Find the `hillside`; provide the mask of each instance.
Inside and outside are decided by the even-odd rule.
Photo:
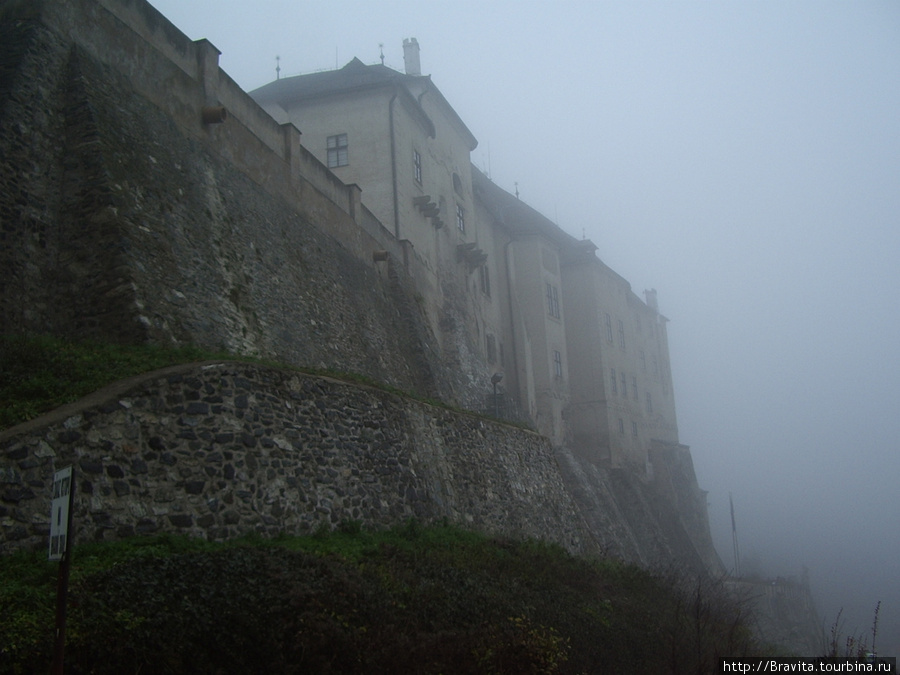
[[[531,541],[492,538],[448,526],[425,528],[410,520],[405,526],[375,533],[360,530],[358,523],[346,522],[335,533],[265,541],[251,538],[225,545],[168,536],[78,546],[74,555],[68,628],[67,667],[73,672],[208,673],[632,673],[637,672],[714,673],[719,656],[749,655],[759,650],[749,637],[740,608],[724,600],[719,586],[694,579],[657,576],[622,562],[573,557],[557,547]],[[0,673],[46,672],[52,651],[55,568],[41,553],[0,557]]]

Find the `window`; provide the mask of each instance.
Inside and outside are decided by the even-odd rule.
[[[452,179],[453,183],[454,190],[461,198],[463,195],[462,183],[458,174],[453,173]]]
[[[621,385],[621,393],[623,398],[628,398],[627,385],[627,378],[625,373],[623,372],[620,379]]]
[[[489,271],[488,267],[485,265],[483,265],[479,268],[480,272],[480,287],[483,294],[490,297],[491,293]]]
[[[632,422],[632,436],[635,438],[639,437],[638,436],[638,427],[637,422],[633,421]]]
[[[613,342],[612,321],[610,316],[607,312],[605,315],[605,321],[607,341],[611,343]]]
[[[349,164],[348,153],[348,139],[346,133],[327,137],[327,166],[330,168],[345,166]]]
[[[460,232],[465,232],[465,216],[464,211],[461,205],[457,204],[456,209],[457,227]]]
[[[554,369],[556,377],[560,379],[563,377],[562,357],[560,351],[554,350],[553,358],[554,362]]]
[[[637,380],[636,376],[632,376],[632,382],[633,398],[636,403],[639,399],[638,394]]]
[[[491,334],[486,334],[486,347],[488,362],[493,364],[496,360],[496,345],[495,336]]]
[[[644,350],[640,350],[639,354],[641,363],[642,371],[646,373],[647,367],[646,360],[646,356]]]
[[[622,320],[617,320],[618,331],[619,345],[622,349],[626,349],[625,335],[624,324]]]
[[[652,414],[653,411],[651,395],[649,392],[646,395],[646,410],[647,414]]]
[[[414,176],[417,183],[422,184],[422,162],[420,153],[414,149],[413,153],[414,169]]]
[[[613,395],[618,395],[617,375],[615,369],[611,368],[610,370],[611,380],[611,390]]]
[[[656,357],[655,355],[651,357],[652,369],[652,373],[654,377],[658,377],[659,373],[659,371],[658,362]]]
[[[624,421],[622,418],[618,418],[618,428],[620,436],[625,434],[625,430]]]
[[[546,286],[546,292],[548,308],[548,314],[556,319],[560,319],[560,310],[558,289],[547,281]]]

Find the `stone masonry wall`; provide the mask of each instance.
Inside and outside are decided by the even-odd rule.
[[[47,545],[53,471],[71,464],[76,469],[75,534],[78,542],[170,530],[220,540],[253,531],[270,537],[281,532],[303,534],[354,519],[372,527],[387,527],[414,518],[426,523],[444,519],[486,532],[545,539],[582,553],[586,548],[579,516],[567,492],[547,440],[531,432],[401,397],[381,390],[298,373],[239,363],[207,363],[172,368],[115,385],[75,404],[0,433],[0,552]]]
[[[169,344],[188,343],[269,357],[285,363],[359,373],[409,391],[478,409],[489,391],[490,370],[477,350],[465,350],[462,360],[445,361],[411,268],[407,268],[402,244],[372,235],[380,230],[358,203],[358,187],[343,186],[357,200],[341,206],[330,182],[325,193],[313,188],[290,164],[302,148],[296,145],[287,161],[230,113],[224,125],[200,125],[201,92],[208,86],[148,44],[123,38],[124,26],[103,27],[114,19],[93,1],[73,0],[45,3],[40,18],[0,22],[0,90],[9,94],[0,104],[0,268],[0,323],[6,331],[52,333],[72,338]],[[175,36],[165,45],[205,55],[213,48]],[[116,49],[92,43],[114,28]],[[129,6],[153,14],[152,7],[112,1],[121,13]],[[78,41],[47,24],[65,24]],[[374,262],[373,253],[387,250],[386,262]],[[224,73],[218,73],[220,93],[237,85],[223,85]]]

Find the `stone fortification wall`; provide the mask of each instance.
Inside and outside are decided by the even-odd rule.
[[[359,189],[349,186],[351,215],[314,188],[232,117],[219,131],[187,133],[177,120],[186,116],[174,93],[166,111],[136,91],[125,74],[95,59],[88,50],[47,27],[41,18],[0,24],[0,87],[8,93],[0,109],[0,266],[0,322],[6,330],[56,333],[69,337],[139,342],[190,343],[271,357],[287,363],[361,373],[401,388],[450,401],[471,402],[490,389],[485,383],[478,390],[441,363],[434,336],[416,298],[416,285],[404,266],[402,244],[394,250],[370,236],[361,224],[378,225],[358,202]],[[171,85],[172,92],[202,90],[181,69],[144,45],[145,80]],[[54,11],[84,5],[109,20],[93,3],[45,2]],[[388,261],[374,262],[375,250],[388,250]]]
[[[369,526],[386,527],[413,517],[425,523],[443,519],[488,532],[540,538],[583,553],[586,546],[576,509],[566,491],[547,440],[531,432],[415,401],[376,389],[298,373],[236,363],[207,363],[169,369],[108,388],[83,401],[0,434],[0,551],[46,546],[53,472],[73,464],[77,474],[74,520],[78,542],[170,530],[219,540],[245,533],[309,533],[321,526],[333,527],[345,520],[358,520]]]

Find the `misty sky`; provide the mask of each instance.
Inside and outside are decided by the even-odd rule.
[[[883,601],[879,651],[900,655],[900,301],[900,3],[850,1],[490,2],[307,2],[295,0],[150,0],[191,39],[207,38],[223,52],[219,63],[247,92],[272,80],[279,54],[282,77],[342,66],[354,57],[377,64],[381,42],[386,65],[403,70],[402,39],[418,38],[422,65],[480,142],[471,159],[502,187],[519,195],[571,234],[592,238],[602,259],[631,282],[635,293],[654,286],[667,316],[680,437],[692,450],[698,480],[707,491],[714,540],[726,566],[733,566],[728,494],[734,495],[743,571],[792,577],[807,565],[826,628],[843,606],[847,630],[868,631],[876,601]]]

